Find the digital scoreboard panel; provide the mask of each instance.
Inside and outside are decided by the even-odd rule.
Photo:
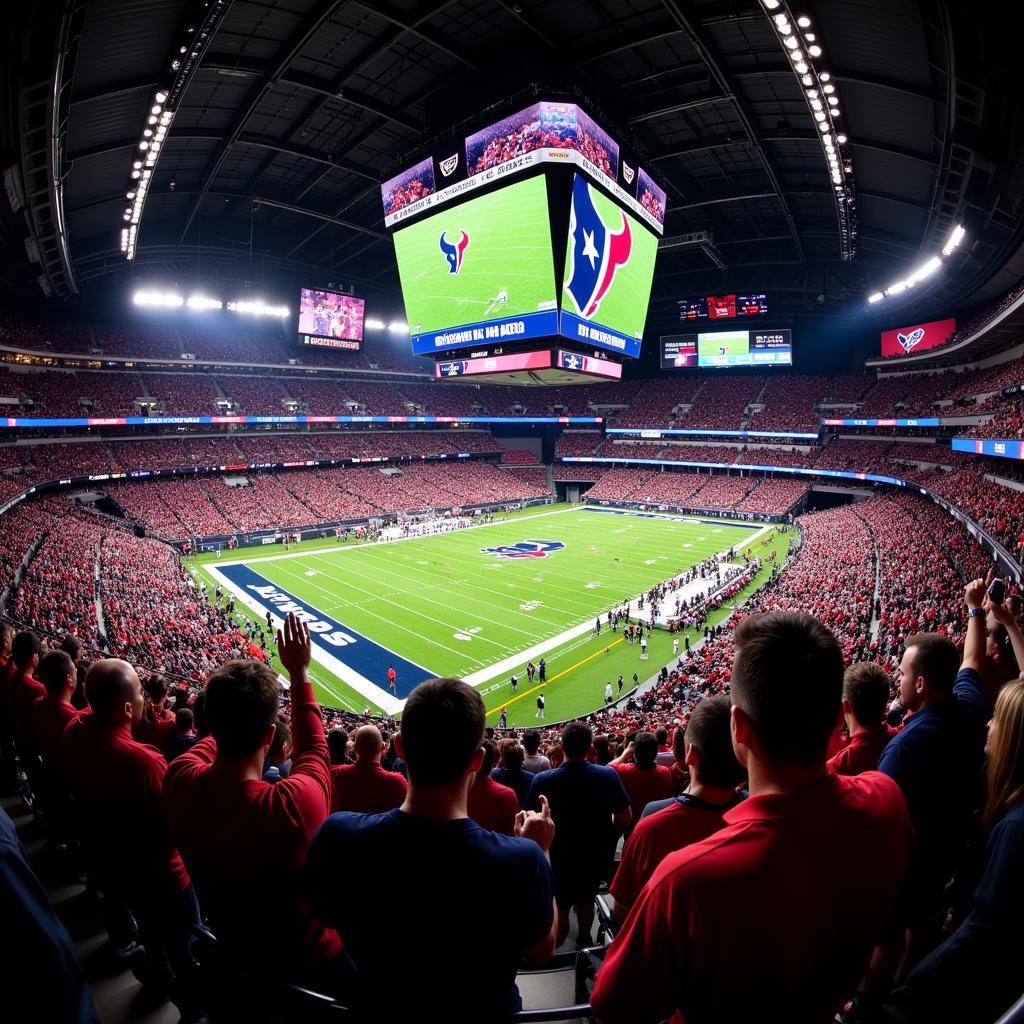
[[[773,365],[792,366],[792,339],[790,329],[756,331],[742,330],[702,332],[697,334],[661,336],[661,365],[663,369],[748,367]]]
[[[362,347],[365,303],[363,299],[329,291],[301,288],[297,332],[299,343],[304,345],[357,351]]]
[[[680,322],[689,322],[705,319],[730,319],[765,315],[768,311],[765,293],[739,294],[730,293],[716,296],[711,295],[678,300]]]

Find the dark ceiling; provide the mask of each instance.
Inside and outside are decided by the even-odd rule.
[[[795,315],[857,303],[939,250],[950,226],[965,218],[969,240],[947,270],[902,307],[908,314],[968,303],[981,289],[1006,290],[1021,237],[1022,131],[1011,80],[1012,32],[979,11],[990,6],[903,0],[811,0],[789,6],[811,18],[838,91],[856,183],[856,256],[844,263],[831,183],[811,111],[768,15],[759,0],[388,0],[225,0],[178,103],[142,218],[136,264],[128,271],[119,247],[128,175],[155,90],[167,84],[182,38],[209,18],[217,0],[74,0],[33,5],[11,32],[5,145],[23,174],[30,209],[4,223],[9,248],[23,245],[12,230],[39,235],[43,275],[57,295],[94,291],[130,275],[294,272],[353,283],[367,293],[398,293],[392,246],[384,227],[378,185],[433,138],[460,126],[470,129],[541,94],[575,94],[612,132],[632,143],[669,191],[665,238],[709,231],[724,271],[700,247],[663,244],[657,267],[651,320],[669,322],[678,297],[725,289],[769,291],[776,312]],[[38,97],[53,92],[57,189],[39,199],[31,162],[40,145]],[[62,202],[68,260],[62,268],[60,246],[58,202]]]

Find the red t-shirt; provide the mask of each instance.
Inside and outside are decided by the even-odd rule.
[[[829,741],[826,754],[826,760],[830,759],[849,744],[850,740],[843,728],[843,724],[841,723],[836,726],[831,735]]]
[[[142,719],[132,727],[132,735],[138,742],[150,744],[163,752],[168,738],[175,728],[175,716],[168,711],[164,710],[154,712],[153,720]]]
[[[46,694],[45,686],[32,677],[13,670],[7,681],[6,688],[7,705],[13,728],[15,740],[24,745],[31,745],[33,734],[32,730],[31,711],[35,701]]]
[[[723,827],[725,812],[735,806],[739,798],[724,805],[712,805],[693,797],[686,796],[666,808],[638,821],[623,850],[620,864],[610,889],[612,896],[624,906],[632,906],[644,885],[667,855],[707,838]]]
[[[69,723],[78,719],[83,714],[69,703],[49,695],[45,695],[36,700],[31,709],[32,732],[37,750],[45,759],[50,769],[57,770],[59,766],[61,741],[64,732]]]
[[[519,809],[519,801],[514,790],[497,782],[488,776],[478,776],[469,791],[467,812],[469,817],[484,829],[510,836],[514,834],[514,822]]]
[[[79,801],[85,826],[91,838],[93,859],[98,874],[116,889],[141,887],[180,891],[189,886],[189,875],[169,835],[163,818],[161,792],[167,766],[162,755],[153,748],[134,741],[127,726],[113,726],[92,715],[84,714],[67,726],[61,739],[60,753],[71,789]]]
[[[633,828],[640,817],[646,804],[652,801],[666,799],[673,796],[673,780],[671,768],[664,766],[657,766],[648,770],[641,770],[635,764],[625,763],[614,766],[630,800]]]
[[[407,792],[407,782],[401,774],[388,771],[377,761],[358,761],[353,764],[331,767],[332,787],[332,811],[345,811],[361,813],[381,813],[402,806]]]
[[[217,747],[212,737],[201,740],[169,763],[164,790],[164,802],[170,829],[194,878],[204,913],[209,916],[212,929],[230,956],[278,973],[335,957],[342,946],[336,932],[320,923],[301,895],[301,874],[310,840],[330,811],[331,789],[328,749],[320,712],[308,681],[292,688],[292,770],[288,776],[274,784],[258,779],[238,781],[211,770]]]
[[[854,734],[851,738],[850,743],[843,748],[828,761],[828,766],[839,775],[853,776],[876,769],[883,751],[896,731],[885,725],[879,725],[878,729]]]
[[[891,912],[909,860],[915,837],[901,791],[892,780],[875,771],[855,777],[828,776],[794,793],[753,796],[726,813],[725,827],[710,837],[666,857],[645,886],[609,950],[590,999],[594,1012],[604,1024],[655,1022],[671,1018],[673,1023],[757,1019],[771,1006],[771,1017],[796,1024],[817,1024],[830,1019],[857,985]]]

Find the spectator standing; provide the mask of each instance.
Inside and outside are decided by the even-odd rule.
[[[994,714],[988,726],[987,759],[987,795],[981,819],[982,829],[987,835],[979,882],[969,914],[953,934],[910,973],[905,984],[915,1019],[943,1022],[998,1019],[1020,995],[1020,966],[1024,953],[1019,917],[1024,906],[1020,867],[1024,860],[1024,682],[1017,681],[1004,686],[997,696]]]
[[[552,766],[548,757],[539,753],[541,741],[540,733],[532,729],[526,731],[523,735],[522,744],[526,754],[523,764],[524,770],[536,774],[542,771],[549,770]]]
[[[680,728],[677,733],[683,740],[685,764],[689,766],[689,786],[680,796],[647,804],[624,848],[620,865],[610,888],[615,916],[622,922],[644,885],[667,855],[708,837],[724,826],[724,814],[742,799],[736,788],[745,775],[733,752],[730,731],[731,704],[728,697],[718,696],[701,701],[694,710],[684,734]]]
[[[889,676],[880,665],[870,662],[859,662],[847,668],[844,676],[843,699],[843,713],[851,740],[828,761],[829,767],[839,775],[855,775],[877,768],[880,756],[895,733],[883,720],[887,709],[890,687]]]
[[[397,747],[409,770],[409,789],[402,807],[379,815],[333,814],[314,837],[305,869],[305,890],[313,904],[338,927],[358,969],[359,987],[354,999],[356,1011],[377,1015],[382,993],[388,992],[388,1010],[399,1019],[421,1016],[428,993],[444,992],[444,1020],[462,1022],[496,1019],[522,1004],[513,980],[522,955],[536,965],[547,961],[555,950],[556,915],[553,904],[553,879],[546,855],[554,829],[546,803],[541,813],[519,812],[513,838],[484,830],[467,816],[468,793],[483,762],[484,706],[478,693],[458,679],[436,679],[416,686],[405,705]],[[403,942],[416,953],[402,964],[402,984],[396,988],[392,914],[382,913],[378,894],[386,889],[403,917]],[[513,913],[482,942],[472,939],[480,927],[480,905],[497,887]],[[417,871],[394,873],[394,851],[416,850]],[[337,871],[341,864],[361,881],[358,887],[339,887]]]
[[[620,756],[611,762],[629,798],[632,819],[630,829],[623,832],[627,837],[648,803],[667,799],[672,796],[673,784],[672,771],[667,767],[657,765],[658,741],[654,734],[642,730]]]
[[[340,992],[351,971],[336,932],[319,921],[300,894],[300,876],[310,838],[329,813],[331,794],[328,754],[322,719],[308,676],[311,643],[307,627],[289,613],[277,638],[279,660],[289,675],[294,743],[293,767],[288,777],[273,785],[262,780],[263,764],[274,739],[281,688],[274,670],[258,661],[230,661],[212,674],[205,689],[205,714],[210,734],[173,761],[167,774],[163,797],[170,828],[194,874],[225,961]],[[272,879],[272,899],[254,899],[252,894],[264,891]]]
[[[350,811],[360,813],[379,813],[401,806],[406,796],[407,783],[401,774],[385,770],[381,763],[384,742],[380,731],[374,725],[363,725],[356,731],[354,744],[355,760],[353,764],[331,768],[333,792],[332,810]]]
[[[520,810],[524,807],[529,788],[535,773],[524,770],[525,749],[517,739],[501,739],[497,745],[499,765],[492,770],[491,777],[497,782],[515,791]]]
[[[490,739],[485,739],[482,744],[484,751],[484,757],[468,796],[467,812],[469,817],[484,829],[506,835],[513,835],[516,816],[519,810],[519,799],[515,791],[491,777],[496,755],[496,743]]]
[[[126,903],[137,922],[150,974],[147,983],[156,993],[171,997],[185,1014],[195,1008],[189,989],[191,960],[188,945],[202,927],[196,895],[180,855],[168,833],[162,814],[161,791],[167,767],[161,752],[132,738],[131,727],[141,719],[144,701],[140,678],[128,663],[114,658],[94,662],[85,681],[91,712],[68,724],[61,741],[61,757],[82,818],[94,875],[108,905]]]
[[[557,829],[551,855],[556,884],[556,899],[560,913],[559,944],[565,940],[569,927],[569,909],[575,909],[578,927],[577,945],[590,945],[594,910],[594,899],[601,881],[610,877],[610,846],[614,840],[613,826],[621,830],[628,828],[631,818],[629,799],[614,768],[592,764],[587,760],[592,744],[591,728],[580,721],[566,726],[561,737],[565,760],[558,767],[534,776],[527,799],[527,807],[535,810],[541,807],[541,799],[546,797]]]
[[[827,771],[825,751],[841,706],[843,658],[837,639],[816,620],[798,613],[776,612],[744,618],[735,629],[731,721],[734,749],[749,778],[750,798],[725,813],[726,827],[704,840],[666,857],[641,892],[610,948],[590,1001],[603,1024],[747,1019],[770,1018],[801,1023],[826,1020],[838,1009],[850,984],[862,974],[876,939],[886,922],[910,856],[913,834],[903,797],[892,781],[875,772],[847,779]],[[737,984],[735,964],[743,964],[743,984]]]

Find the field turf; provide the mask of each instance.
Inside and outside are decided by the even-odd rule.
[[[389,662],[399,669],[398,699],[422,678],[433,674],[465,677],[482,692],[492,722],[507,704],[510,724],[533,722],[536,701],[523,671],[527,657],[548,659],[546,722],[558,721],[602,706],[604,683],[622,673],[629,687],[635,671],[643,681],[671,658],[670,639],[664,630],[653,633],[647,663],[639,660],[639,648],[621,642],[621,634],[591,635],[594,618],[641,592],[717,552],[743,545],[761,528],[759,524],[731,524],[568,508],[529,512],[486,527],[398,542],[346,546],[335,542],[307,542],[286,555],[281,549],[249,548],[214,560],[208,555],[193,560],[193,570],[212,581],[229,573],[236,591],[250,598],[250,608],[238,611],[264,618],[268,593],[287,599],[339,626],[353,642],[333,650],[315,649],[312,673],[322,703],[353,710],[389,708],[386,674]],[[564,545],[542,557],[507,558],[481,549],[514,545],[527,540]],[[783,558],[787,541],[770,532],[770,546],[755,546],[762,558],[773,549]],[[519,677],[518,692],[513,695],[508,678],[514,670]],[[551,645],[547,651],[527,653],[541,643]]]

